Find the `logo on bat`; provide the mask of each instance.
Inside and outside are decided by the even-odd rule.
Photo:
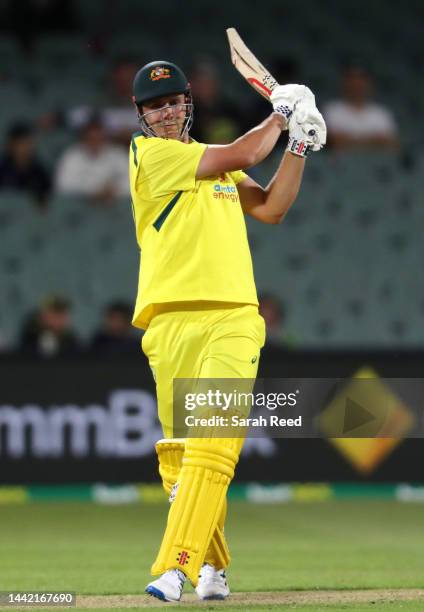
[[[152,81],[156,81],[162,79],[171,78],[170,69],[163,67],[157,67],[153,69],[152,70],[150,74],[150,78]]]

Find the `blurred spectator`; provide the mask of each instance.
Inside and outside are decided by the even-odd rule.
[[[70,302],[61,296],[49,296],[42,304],[38,311],[31,315],[26,322],[22,331],[20,345],[20,349],[24,352],[35,354],[44,357],[50,357],[74,354],[79,352],[80,346],[77,338],[71,328],[70,306]]]
[[[32,129],[27,123],[15,123],[8,132],[5,150],[0,159],[0,189],[15,189],[29,192],[35,199],[37,204],[41,206],[45,205],[51,186],[51,180],[49,174],[36,155],[34,138]]]
[[[241,132],[240,111],[222,97],[221,84],[214,64],[209,61],[201,61],[196,64],[192,70],[189,77],[194,103],[194,123],[190,133],[193,138],[198,141],[208,143],[224,144],[230,142],[239,136]]]
[[[269,293],[264,293],[259,296],[259,311],[262,317],[264,318],[266,326],[266,346],[284,346],[287,348],[293,348],[294,343],[293,338],[288,335],[285,326],[285,317],[286,315],[283,303],[275,296]]]
[[[373,85],[370,75],[364,67],[351,65],[346,68],[342,76],[342,97],[329,102],[324,108],[323,113],[327,124],[329,141],[330,146],[337,149],[342,149],[374,147],[394,148],[398,146],[397,128],[393,114],[385,107],[370,100],[373,89]]]
[[[128,157],[126,152],[118,146],[110,144],[102,124],[98,118],[92,117],[80,131],[80,142],[66,149],[59,161],[56,172],[56,189],[58,193],[65,195],[83,196],[91,199],[93,203],[106,204],[112,203],[115,198],[129,196],[128,167]]]
[[[106,130],[111,137],[126,145],[130,142],[132,133],[139,128],[138,120],[132,100],[133,90],[133,81],[139,66],[131,58],[121,58],[116,60],[112,68],[108,90],[102,104],[102,116]]]
[[[108,85],[103,89],[104,93],[95,104],[95,109],[101,117],[105,129],[109,137],[119,144],[129,145],[132,133],[139,129],[137,115],[132,100],[132,90],[134,77],[139,67],[131,58],[123,57],[115,61],[110,72]],[[68,113],[67,120],[71,128],[79,128],[87,119],[93,109],[86,106],[72,108]]]
[[[136,332],[132,325],[132,320],[133,308],[125,302],[116,301],[107,306],[104,312],[102,327],[94,335],[91,346],[92,350],[107,354],[135,353],[140,351],[140,338],[136,336]]]
[[[38,120],[38,128],[46,131],[55,129],[61,125],[69,129],[78,130],[89,121],[90,117],[96,114],[101,120],[108,137],[117,144],[128,147],[133,133],[140,129],[136,111],[132,102],[132,89],[134,77],[139,67],[132,59],[124,57],[116,60],[111,69],[106,86],[101,88],[99,96],[91,105],[79,105],[67,110],[61,109],[43,114]]]

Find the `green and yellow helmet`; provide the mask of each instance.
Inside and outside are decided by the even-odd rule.
[[[155,136],[154,130],[148,124],[142,110],[142,105],[154,99],[169,95],[178,94],[185,94],[186,116],[183,129],[180,136],[181,138],[190,128],[192,123],[193,113],[193,106],[190,85],[184,73],[179,67],[172,63],[167,61],[153,61],[142,67],[136,74],[133,85],[133,101],[137,108],[138,115],[143,132],[148,136]]]

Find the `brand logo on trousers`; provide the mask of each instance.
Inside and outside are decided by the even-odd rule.
[[[184,566],[189,561],[190,557],[188,554],[188,552],[184,550],[177,554],[177,560],[179,564],[179,565]]]

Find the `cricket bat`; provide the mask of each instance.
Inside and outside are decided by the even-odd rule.
[[[269,100],[273,90],[277,87],[278,83],[270,73],[248,48],[243,41],[235,28],[229,28],[226,30],[228,38],[231,54],[232,63],[239,72],[258,93]]]
[[[231,54],[232,63],[238,71],[257,92],[269,101],[273,91],[278,85],[278,83],[268,70],[253,54],[243,41],[235,28],[229,28],[226,30],[228,38]],[[308,133],[311,137],[315,134],[315,130],[311,129]]]

